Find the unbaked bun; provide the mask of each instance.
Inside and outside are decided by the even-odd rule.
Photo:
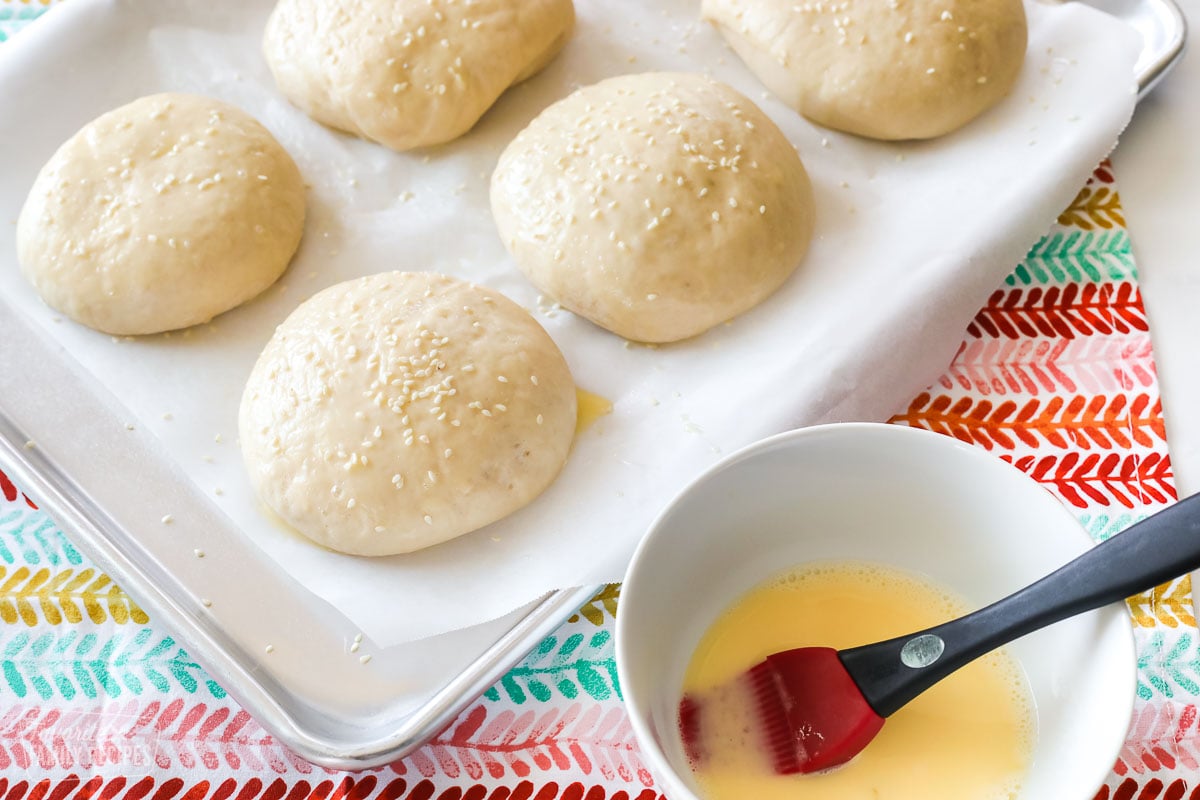
[[[566,43],[575,22],[572,0],[280,0],[268,20],[263,43],[264,54],[282,94],[316,121],[401,151],[450,141],[467,132],[507,88],[538,73]]]
[[[91,121],[58,149],[37,177],[18,220],[17,249],[23,272],[47,304],[87,326],[115,335],[149,334],[203,323],[261,293],[284,272],[301,239],[305,215],[305,190],[301,174],[288,154],[262,125],[238,108],[210,98],[183,94],[160,94],[139,99]]]
[[[702,0],[702,16],[717,25],[731,46],[771,91],[812,121],[831,128],[882,140],[922,139],[940,136],[960,127],[1000,101],[1013,87],[1025,57],[1027,31],[1023,0]]]
[[[668,342],[691,337],[756,305],[780,286],[801,261],[810,241],[814,214],[811,186],[799,156],[777,126],[748,99],[724,84],[693,74],[652,73],[617,77],[583,88],[545,110],[504,150],[491,182],[491,205],[500,235],[519,267],[537,287],[574,312],[625,338],[649,342]]]
[[[494,522],[530,502],[552,482],[565,461],[575,432],[576,396],[567,364],[551,339],[527,312],[497,292],[437,274],[392,272],[351,280],[323,290],[297,308],[279,327],[250,374],[241,403],[239,425],[241,448],[252,483],[262,501],[302,534],[334,550],[363,556],[405,553],[442,542]]]

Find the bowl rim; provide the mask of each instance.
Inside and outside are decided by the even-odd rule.
[[[621,582],[623,599],[629,586],[648,580],[645,552],[668,517],[693,497],[700,487],[714,476],[742,462],[796,441],[821,436],[847,433],[917,438],[931,442],[940,440],[947,449],[979,463],[989,462],[991,466],[1006,463],[977,446],[940,433],[898,424],[873,422],[831,422],[789,430],[756,441],[733,452],[689,480],[654,517],[637,544]],[[631,691],[634,682],[629,679],[628,629],[630,616],[622,613],[619,603],[614,636],[614,644],[617,675],[629,721],[643,758],[663,793],[675,800],[701,800],[680,778],[647,725],[648,709]],[[1123,603],[1113,603],[1088,612],[1109,617],[1120,615],[1126,623],[1120,640],[1128,656],[1129,683],[1128,702],[1119,711],[1122,725],[1103,737],[1103,751],[1110,756],[1102,762],[1097,758],[1095,771],[1081,776],[1088,791],[1079,793],[1079,800],[1090,800],[1111,772],[1126,739],[1137,696],[1136,640]],[[1089,548],[1096,545],[1071,511],[1058,498],[1051,494]],[[1011,468],[1021,474],[1018,468],[1010,464]]]

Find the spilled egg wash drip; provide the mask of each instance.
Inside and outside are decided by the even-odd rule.
[[[893,568],[854,562],[837,562],[789,572],[751,590],[717,620],[703,638],[685,673],[684,690],[704,707],[701,733],[694,745],[693,770],[704,800],[804,800],[811,798],[846,800],[1008,800],[1016,797],[1031,757],[1035,724],[1031,700],[1020,669],[1005,650],[991,653],[956,672],[892,715],[874,741],[848,764],[822,774],[778,775],[773,771],[745,672],[772,653],[804,646],[827,646],[843,649],[917,631],[967,613],[965,605],[935,586]]]
[[[576,434],[581,434],[601,418],[611,413],[613,407],[611,401],[601,396],[576,387],[577,411]]]

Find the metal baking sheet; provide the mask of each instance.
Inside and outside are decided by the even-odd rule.
[[[206,610],[190,587],[211,579],[214,559],[195,559],[185,527],[208,531],[212,547],[236,550],[245,544],[210,534],[224,529],[203,494],[188,484],[159,441],[146,431],[127,432],[121,407],[72,366],[71,356],[36,333],[19,313],[2,313],[0,323],[0,465],[52,515],[83,551],[134,595],[156,623],[172,630],[207,669],[262,725],[304,758],[332,768],[363,768],[399,758],[439,731],[518,659],[595,592],[598,586],[559,591],[490,623],[373,653],[372,669],[358,669],[358,656],[349,650],[356,630],[341,614],[303,589],[266,559],[223,559],[220,578],[233,594]],[[1181,55],[1185,38],[1184,19],[1172,0],[1094,0],[1093,4],[1125,21],[1142,34],[1145,45],[1138,67],[1140,90],[1149,91]],[[128,497],[147,490],[167,495],[179,521],[176,530],[166,533],[153,503],[128,504]],[[101,459],[106,473],[81,487],[71,476],[96,473],[86,466]],[[51,378],[34,387],[18,380],[35,367]],[[77,437],[78,420],[87,420],[87,438]],[[78,0],[74,15],[90,11]],[[272,644],[273,654],[252,648]]]

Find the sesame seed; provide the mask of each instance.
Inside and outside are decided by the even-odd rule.
[[[210,608],[212,605],[212,600],[205,598],[201,598],[200,603],[206,608]]]
[[[174,519],[173,514],[165,514],[161,519],[161,523],[165,525],[169,525],[173,523]]]
[[[506,383],[509,381],[506,377],[502,375],[498,375],[497,380],[502,383]]]
[[[350,645],[349,652],[351,653],[355,653],[359,650],[360,646],[360,642],[356,641]]]
[[[199,549],[195,549],[194,554],[196,558],[204,558],[205,554],[203,550]]]
[[[425,523],[428,525],[433,525],[433,520],[430,514],[425,514],[423,518]]]
[[[369,653],[364,655],[360,656],[359,660],[361,664],[366,664],[370,662],[372,657]]]
[[[544,419],[542,414],[538,414],[536,417],[536,424],[541,425],[543,424]]]

